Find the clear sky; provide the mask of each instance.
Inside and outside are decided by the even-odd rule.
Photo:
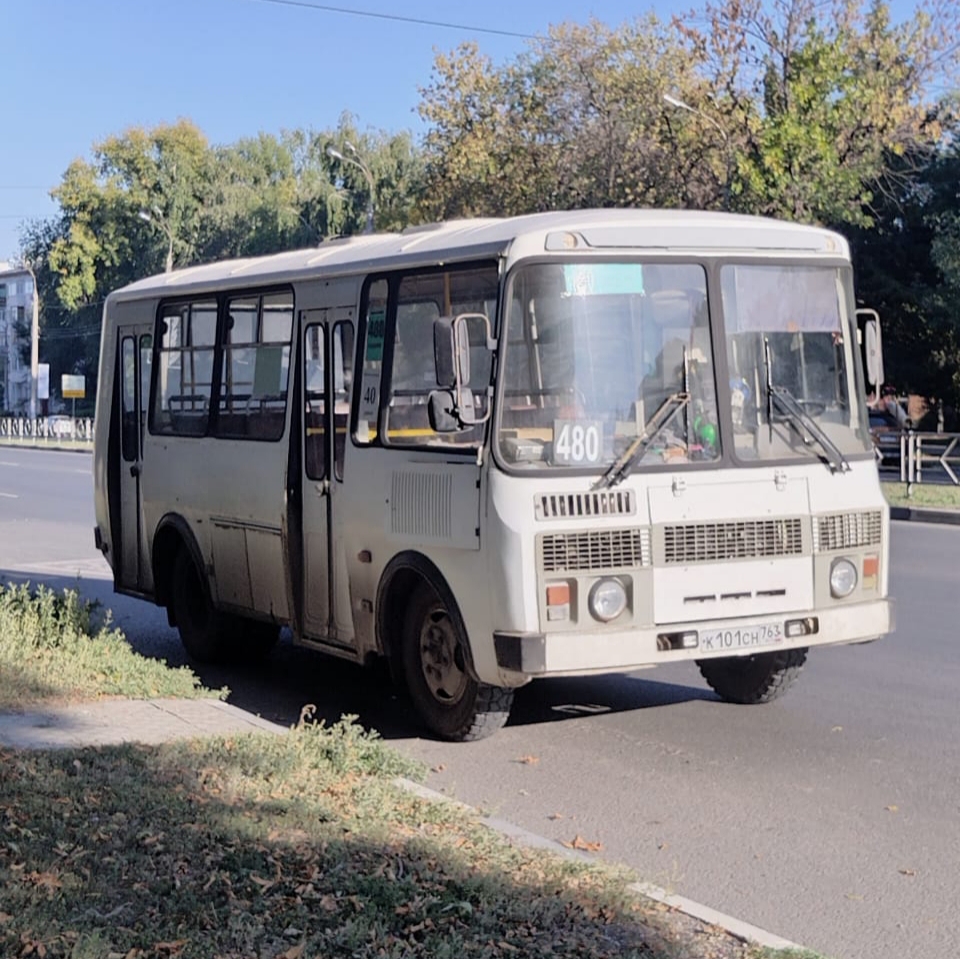
[[[213,143],[228,143],[244,136],[295,128],[319,130],[334,127],[343,110],[353,114],[361,128],[420,131],[417,88],[428,83],[435,51],[449,51],[468,39],[499,63],[523,51],[528,41],[483,30],[536,35],[563,21],[584,22],[592,16],[614,26],[652,9],[664,19],[702,5],[691,0],[579,0],[492,0],[468,4],[437,0],[341,0],[324,5],[318,0],[0,0],[0,261],[15,254],[23,219],[51,215],[56,208],[48,196],[73,158],[90,156],[92,142],[135,125],[148,127],[189,117]],[[894,12],[902,16],[912,13],[911,0],[892,0]],[[453,28],[387,18],[400,17],[458,25]]]

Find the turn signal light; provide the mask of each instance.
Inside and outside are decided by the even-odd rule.
[[[877,587],[879,572],[879,555],[873,554],[864,557],[862,567],[862,586],[866,589],[874,589]]]

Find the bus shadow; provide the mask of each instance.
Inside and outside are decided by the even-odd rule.
[[[26,581],[55,590],[73,589],[98,605],[101,617],[110,612],[110,621],[121,629],[132,649],[141,655],[165,661],[170,667],[189,666],[207,688],[229,687],[228,703],[283,726],[295,725],[309,706],[314,720],[332,724],[345,715],[355,716],[363,727],[375,730],[387,741],[427,736],[404,692],[394,685],[385,666],[367,669],[353,663],[294,646],[286,629],[277,647],[261,663],[199,664],[189,661],[174,629],[167,625],[165,611],[144,601],[114,594],[110,580],[38,574],[28,569],[4,568],[0,570],[0,583]],[[532,682],[517,691],[508,726],[526,726],[569,721],[591,716],[674,706],[696,700],[717,700],[709,689],[674,681],[651,680],[642,675],[606,674],[582,677],[555,678]]]

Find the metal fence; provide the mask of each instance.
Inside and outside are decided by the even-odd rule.
[[[0,441],[48,443],[52,444],[68,441],[72,444],[93,444],[94,419],[90,418],[76,418],[58,415],[33,419],[20,416],[0,416]]]
[[[875,441],[878,463],[882,473],[898,472],[900,481],[910,485],[923,482],[960,486],[960,433],[925,432],[906,430],[899,433],[886,433],[880,441]]]

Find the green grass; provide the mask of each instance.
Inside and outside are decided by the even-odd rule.
[[[661,906],[628,893],[626,872],[518,849],[452,806],[426,801],[398,788],[393,777],[421,771],[347,718],[334,726],[302,725],[284,737],[259,734],[181,742],[160,747],[129,746],[48,753],[6,752],[0,763],[0,955],[31,955],[77,959],[193,959],[323,959],[327,957],[457,959],[529,956],[586,959],[748,959],[752,952],[732,936],[674,915]]]
[[[910,496],[907,495],[907,484],[901,483],[884,482],[882,485],[884,493],[889,503],[896,506],[908,506],[944,509],[960,509],[960,487],[935,484],[914,484]]]
[[[144,657],[133,651],[120,631],[110,628],[109,614],[99,616],[99,610],[72,590],[56,593],[40,585],[34,592],[26,585],[0,585],[0,710],[19,710],[44,701],[90,699],[108,696],[135,698],[170,697],[225,697],[227,690],[207,690],[189,668],[170,669],[164,662]]]

